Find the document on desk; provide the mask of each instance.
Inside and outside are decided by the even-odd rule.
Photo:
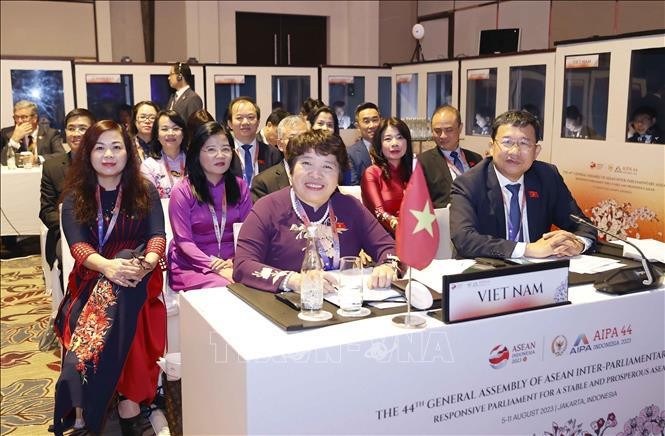
[[[405,304],[403,297],[401,293],[391,288],[383,288],[369,289],[365,286],[363,290],[363,301],[369,305],[376,308],[381,309],[397,307]],[[339,298],[337,292],[332,292],[328,294],[324,294],[324,299],[329,302],[339,307]]]
[[[655,261],[665,263],[665,242],[658,241],[653,239],[643,239],[627,238],[627,240],[639,247],[639,248],[650,261]],[[612,241],[612,243],[623,245],[623,256],[639,260],[641,260],[641,257],[636,249],[623,241],[617,240]]]
[[[626,266],[617,259],[596,256],[582,255],[569,257],[570,263],[569,271],[572,272],[582,274],[595,274]],[[563,258],[553,256],[545,258],[537,258],[525,257],[521,259],[525,261],[519,263],[539,263],[558,260]]]
[[[363,301],[369,305],[376,308],[381,309],[396,307],[401,305],[405,305],[402,294],[391,288],[381,288],[369,289],[367,285],[372,269],[370,268],[365,268],[363,272]],[[329,302],[339,307],[339,300],[337,292],[332,292],[328,294],[324,294],[324,299]],[[340,274],[338,270],[328,271],[337,279],[339,284],[340,278]]]
[[[444,259],[435,259],[424,270],[419,270],[412,268],[412,279],[419,281],[438,293],[442,293],[442,288],[443,284],[442,277],[446,275],[459,274],[475,264],[474,259]],[[405,277],[408,278],[408,271]]]

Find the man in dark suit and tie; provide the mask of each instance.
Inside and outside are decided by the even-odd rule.
[[[437,147],[420,154],[418,159],[422,166],[434,208],[445,208],[450,202],[450,192],[452,183],[454,179],[468,170],[482,160],[482,156],[472,151],[460,147],[459,138],[463,128],[459,111],[454,106],[444,105],[436,109],[431,122],[432,135]]]
[[[574,256],[592,248],[596,240],[596,230],[570,220],[570,214],[583,215],[555,166],[536,159],[542,147],[537,142],[540,130],[540,122],[531,114],[524,111],[509,111],[496,118],[492,125],[490,150],[492,155],[453,181],[450,217],[451,237],[458,254],[464,257],[520,258],[524,256],[541,258],[551,256]],[[552,224],[560,229],[552,231]]]
[[[167,109],[175,110],[186,122],[191,114],[203,108],[203,103],[201,98],[195,91],[190,88],[193,78],[189,65],[185,63],[179,62],[171,67],[168,78],[170,87],[174,89],[175,93],[171,96],[167,104]]]
[[[374,134],[378,128],[381,119],[378,107],[374,103],[366,102],[357,107],[355,113],[356,124],[362,137],[348,149],[348,155],[351,166],[349,185],[359,185],[363,174],[366,168],[372,165],[372,163],[369,152]]]
[[[25,100],[21,100],[14,105],[14,117],[15,126],[4,128],[0,134],[2,143],[1,150],[1,161],[3,165],[7,165],[7,157],[8,147],[13,147],[16,153],[27,151],[33,152],[33,160],[35,164],[38,160],[42,162],[46,159],[58,153],[63,153],[62,139],[58,131],[49,127],[39,125],[38,109],[36,104]]]
[[[253,202],[266,195],[290,185],[290,170],[285,158],[280,163],[276,164],[257,175],[253,179],[251,187],[251,191]],[[278,147],[285,157],[287,154],[289,140],[300,134],[309,130],[307,122],[300,116],[296,115],[294,116],[289,116],[280,121],[277,127]]]
[[[66,142],[70,148],[69,152],[56,155],[44,162],[41,181],[40,210],[39,217],[48,229],[45,245],[45,258],[51,270],[58,259],[60,274],[59,279],[61,292],[57,293],[55,286],[52,293],[52,321],[55,317],[59,304],[62,299],[64,291],[64,286],[62,274],[62,261],[59,201],[62,193],[66,174],[73,158],[80,147],[82,138],[87,129],[96,121],[94,115],[86,109],[77,108],[67,114],[64,121],[65,127]],[[44,351],[50,349],[55,339],[52,327],[47,329],[40,341],[40,350]]]
[[[234,147],[239,159],[235,159],[231,170],[233,174],[243,178],[249,187],[251,186],[253,177],[257,174],[278,163],[282,160],[281,152],[276,148],[257,140],[257,133],[260,117],[260,109],[250,97],[238,97],[230,102],[227,111],[227,123],[234,135]]]
[[[59,201],[63,188],[65,177],[74,156],[80,147],[82,138],[87,129],[96,121],[94,115],[86,109],[76,108],[68,113],[65,118],[65,128],[66,142],[70,148],[69,152],[56,155],[45,162],[42,170],[40,204],[40,210],[39,217],[48,229],[45,247],[45,257],[51,269],[56,258],[61,261],[60,244],[60,224]]]

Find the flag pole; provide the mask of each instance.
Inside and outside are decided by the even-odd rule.
[[[426,320],[420,317],[411,314],[411,282],[412,278],[411,274],[412,270],[412,267],[409,267],[408,274],[408,279],[406,292],[407,306],[407,315],[400,315],[393,317],[392,322],[399,327],[411,329],[416,329],[425,327],[426,323]]]

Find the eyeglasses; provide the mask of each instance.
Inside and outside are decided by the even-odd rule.
[[[526,152],[532,149],[537,143],[532,142],[526,138],[515,139],[506,137],[493,141],[496,143],[505,151],[509,151],[515,147],[518,147],[519,151]]]
[[[170,132],[174,133],[175,134],[181,134],[182,132],[182,128],[175,126],[177,127],[160,127],[159,130],[160,133],[166,134]]]
[[[230,147],[219,148],[217,147],[205,147],[201,150],[209,156],[214,157],[220,154],[224,156],[227,156],[232,155],[233,151]]]
[[[149,122],[154,122],[156,118],[156,116],[152,115],[138,115],[137,118],[138,121],[142,122],[151,121]]]

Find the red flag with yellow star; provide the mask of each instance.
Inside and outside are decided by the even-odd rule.
[[[420,270],[428,266],[435,257],[439,243],[439,230],[423,171],[418,161],[405,191],[401,205],[398,225],[396,229],[396,245],[397,255],[404,264]]]

